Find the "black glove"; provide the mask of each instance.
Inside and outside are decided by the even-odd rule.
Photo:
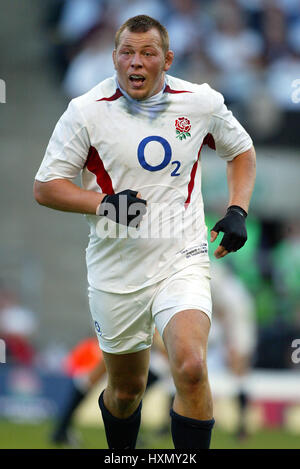
[[[214,231],[218,233],[221,231],[225,233],[220,243],[228,252],[238,251],[245,243],[247,239],[247,235],[246,226],[245,220],[247,216],[247,212],[239,206],[233,205],[227,209],[225,217],[218,221],[211,231]]]
[[[117,223],[128,226],[137,227],[146,211],[146,207],[147,203],[146,200],[136,197],[138,192],[128,189],[118,193],[110,195],[106,195],[97,209],[96,214],[101,216],[105,216]]]

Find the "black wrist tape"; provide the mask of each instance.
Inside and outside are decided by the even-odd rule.
[[[227,212],[227,213],[232,212],[233,212],[233,211],[238,213],[245,218],[246,218],[248,214],[247,213],[244,209],[239,206],[235,205],[232,205],[228,207]]]

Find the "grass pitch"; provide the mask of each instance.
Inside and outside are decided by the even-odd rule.
[[[213,434],[211,448],[214,449],[300,449],[300,442],[299,435],[292,434],[282,430],[261,430],[250,436],[242,442],[237,440],[233,435],[215,427]],[[52,422],[48,422],[40,424],[34,424],[14,423],[2,420],[0,423],[0,449],[50,449],[67,448],[67,446],[57,446],[52,444],[50,440],[51,431],[53,426]],[[85,449],[107,449],[104,431],[102,427],[96,427],[76,426],[75,430],[78,435],[80,442],[80,448]],[[137,448],[158,449],[173,449],[172,439],[169,435],[164,436],[158,435],[155,430],[142,427],[139,435]]]

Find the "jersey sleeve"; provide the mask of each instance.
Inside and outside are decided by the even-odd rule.
[[[238,155],[248,150],[252,147],[253,143],[249,135],[243,127],[228,109],[224,102],[223,95],[213,90],[212,90],[213,108],[209,126],[209,133],[213,136],[217,154],[223,159],[227,161],[231,161]]]
[[[90,146],[88,132],[80,112],[80,111],[72,100],[67,109],[57,123],[49,142],[43,159],[40,167],[35,177],[38,181],[47,182],[56,179],[75,179],[84,167]]]

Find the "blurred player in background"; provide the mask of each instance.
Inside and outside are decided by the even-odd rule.
[[[0,284],[0,338],[5,341],[7,359],[8,363],[31,365],[34,363],[37,353],[34,341],[38,328],[37,316],[33,311],[22,305],[16,292],[9,288],[5,287]]]
[[[200,152],[203,144],[209,143],[227,163],[229,202],[225,216],[212,228],[210,241],[215,241],[220,231],[225,233],[214,254],[219,259],[241,248],[248,239],[245,222],[255,177],[255,154],[251,138],[226,107],[222,95],[205,84],[197,85],[166,75],[172,64],[174,55],[170,49],[167,30],[158,22],[144,14],[126,21],[116,33],[113,55],[116,76],[108,78],[84,95],[73,100],[55,128],[36,178],[34,189],[35,198],[41,204],[55,209],[86,214],[91,228],[87,257],[90,307],[108,375],[108,383],[99,400],[109,448],[135,448],[141,418],[141,403],[147,381],[151,343],[155,325],[164,341],[176,390],[175,399],[170,413],[172,436],[175,448],[209,448],[214,422],[212,400],[207,371],[206,352],[211,316],[211,304],[209,262],[201,187]],[[71,182],[81,171],[83,189]]]
[[[213,261],[211,265],[212,279],[211,283],[214,319],[209,339],[208,366],[211,371],[228,370],[234,378],[239,411],[239,418],[238,427],[236,433],[237,438],[242,439],[247,436],[247,431],[245,418],[248,401],[248,377],[252,364],[257,340],[255,304],[251,295],[247,289],[237,276],[232,273],[228,266]]]
[[[52,437],[53,444],[69,444],[72,446],[78,446],[78,442],[71,430],[73,417],[76,410],[90,391],[104,376],[106,371],[102,353],[99,347],[97,339],[93,338],[87,338],[81,341],[70,351],[63,364],[64,372],[72,378],[71,389],[62,412],[58,417]]]

